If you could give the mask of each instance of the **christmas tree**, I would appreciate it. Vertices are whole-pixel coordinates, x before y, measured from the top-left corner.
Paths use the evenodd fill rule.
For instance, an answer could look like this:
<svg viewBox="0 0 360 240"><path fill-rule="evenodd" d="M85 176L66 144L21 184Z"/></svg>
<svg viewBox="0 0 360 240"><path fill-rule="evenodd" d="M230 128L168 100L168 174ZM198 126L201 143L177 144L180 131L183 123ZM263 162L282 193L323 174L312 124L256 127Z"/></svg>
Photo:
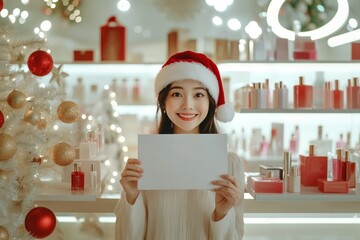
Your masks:
<svg viewBox="0 0 360 240"><path fill-rule="evenodd" d="M1 239L22 239L43 238L51 234L56 227L56 218L50 209L34 205L35 199L45 180L51 181L56 172L61 170L61 166L70 165L75 158L75 149L69 144L72 128L72 123L76 121L80 114L77 104L70 101L65 101L65 93L60 86L64 76L61 72L61 66L57 68L53 66L53 61L51 56L48 52L43 50L46 42L41 39L15 41L12 29L7 26L0 29L0 200L0 233ZM27 67L22 66L25 59L27 59ZM50 82L48 76L52 74ZM46 218L46 223L42 220Z"/></svg>

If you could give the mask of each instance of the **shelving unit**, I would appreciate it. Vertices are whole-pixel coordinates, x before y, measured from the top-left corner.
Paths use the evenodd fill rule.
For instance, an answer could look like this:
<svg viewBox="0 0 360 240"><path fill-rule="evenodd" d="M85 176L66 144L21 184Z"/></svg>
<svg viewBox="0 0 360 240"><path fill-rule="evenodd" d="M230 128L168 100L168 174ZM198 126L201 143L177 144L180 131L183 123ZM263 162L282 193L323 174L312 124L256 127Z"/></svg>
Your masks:
<svg viewBox="0 0 360 240"><path fill-rule="evenodd" d="M228 97L231 103L233 97L232 93L235 88L254 82L261 82L269 77L271 85L274 81L283 81L291 90L291 86L297 84L298 76L304 76L306 83L312 84L319 76L328 81L337 79L341 81L340 88L344 88L347 79L359 76L360 61L348 62L327 62L298 61L294 62L220 62L218 66L222 76L230 78ZM308 131L302 139L315 138L317 125L324 123L325 134L328 129L335 133L328 136L334 138L339 132L349 128L354 132L353 143L360 131L360 109L241 109L236 115L235 119L231 124L221 125L227 132L232 128L238 130L245 126L248 134L251 127L269 128L272 121L281 121L287 124L284 132L284 136L290 136L290 130L296 124L303 124L307 126L300 127L301 131ZM72 88L79 77L83 78L86 89L90 89L91 84L102 86L106 84L110 85L112 80L126 78L132 80L139 77L145 100L138 103L128 102L119 104L113 108L121 115L155 116L155 97L153 91L153 81L162 64L158 63L147 63L141 64L135 63L105 62L103 63L63 63L63 71L69 74L66 87L66 92L72 95ZM352 190L349 194L325 194L318 192L316 188L302 188L302 192L298 194L261 194L245 193L245 213L349 213L360 212L360 202L359 187L356 191ZM81 195L75 195L61 187L48 187L36 199L37 204L51 208L56 212L86 212L113 213L114 206L120 197L119 193L113 194L85 193ZM253 157L244 160L251 162L264 160L260 157ZM274 158L264 158L269 161L282 162L275 156ZM289 91L289 97L293 96Z"/></svg>

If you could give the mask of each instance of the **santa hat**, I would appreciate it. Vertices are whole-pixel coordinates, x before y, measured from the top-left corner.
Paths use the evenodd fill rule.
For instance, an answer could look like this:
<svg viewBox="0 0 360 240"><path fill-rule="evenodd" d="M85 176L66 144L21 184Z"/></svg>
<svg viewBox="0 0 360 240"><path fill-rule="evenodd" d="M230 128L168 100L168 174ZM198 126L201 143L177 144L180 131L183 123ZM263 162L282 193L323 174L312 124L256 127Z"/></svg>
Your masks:
<svg viewBox="0 0 360 240"><path fill-rule="evenodd" d="M215 99L217 108L215 116L218 121L225 122L230 122L234 116L234 111L232 106L225 102L225 97L221 77L218 69L215 63L203 54L190 51L184 51L172 55L162 67L162 68L157 75L155 81L155 89L157 96L161 90L174 81L188 79L196 80L202 83L208 90L211 96Z"/></svg>

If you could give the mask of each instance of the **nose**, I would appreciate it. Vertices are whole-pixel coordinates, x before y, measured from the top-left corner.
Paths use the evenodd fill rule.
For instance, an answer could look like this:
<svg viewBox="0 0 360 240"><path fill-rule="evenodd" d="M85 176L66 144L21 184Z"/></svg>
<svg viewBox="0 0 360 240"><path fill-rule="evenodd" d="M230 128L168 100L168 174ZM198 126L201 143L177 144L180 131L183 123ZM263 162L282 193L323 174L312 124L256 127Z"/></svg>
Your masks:
<svg viewBox="0 0 360 240"><path fill-rule="evenodd" d="M194 105L194 102L191 96L188 96L184 98L182 106L183 109L192 109L194 108L193 103Z"/></svg>

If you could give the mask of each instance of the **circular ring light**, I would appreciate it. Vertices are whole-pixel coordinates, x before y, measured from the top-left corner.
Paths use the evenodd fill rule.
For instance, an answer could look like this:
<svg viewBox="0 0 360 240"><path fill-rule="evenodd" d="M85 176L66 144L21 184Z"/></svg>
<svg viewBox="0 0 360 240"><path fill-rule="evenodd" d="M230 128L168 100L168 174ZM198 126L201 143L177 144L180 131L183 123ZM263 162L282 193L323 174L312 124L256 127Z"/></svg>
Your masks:
<svg viewBox="0 0 360 240"><path fill-rule="evenodd" d="M309 37L313 40L321 39L333 33L343 26L347 19L349 14L349 5L348 0L337 0L338 9L334 17L327 23L321 27L310 31L303 32L299 32L298 35L302 37ZM282 38L286 38L293 41L295 40L295 32L287 29L282 26L279 21L279 12L281 7L286 0L272 0L269 5L267 12L267 24L271 27L273 32L278 36Z"/></svg>

